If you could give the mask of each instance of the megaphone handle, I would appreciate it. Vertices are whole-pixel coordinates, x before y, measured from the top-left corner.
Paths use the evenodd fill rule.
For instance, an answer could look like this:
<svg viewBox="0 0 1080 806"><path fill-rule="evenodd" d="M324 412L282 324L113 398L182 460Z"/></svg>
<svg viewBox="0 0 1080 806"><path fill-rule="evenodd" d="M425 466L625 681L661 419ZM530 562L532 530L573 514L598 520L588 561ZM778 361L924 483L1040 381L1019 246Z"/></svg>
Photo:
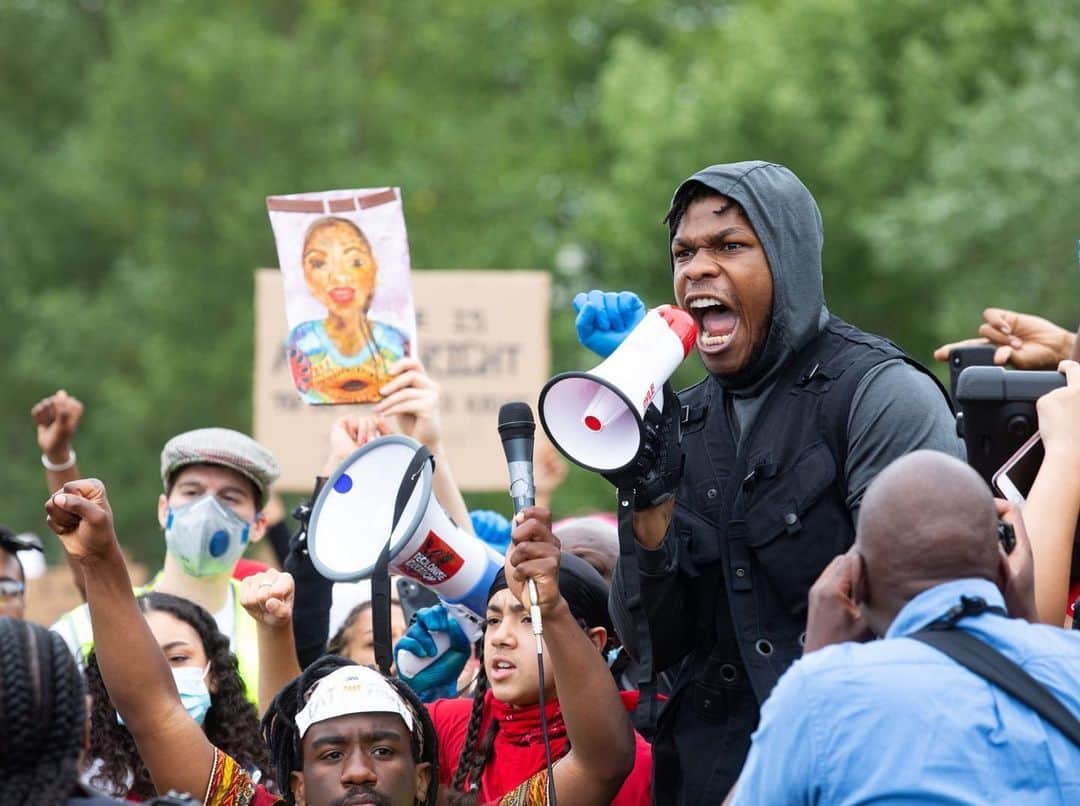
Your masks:
<svg viewBox="0 0 1080 806"><path fill-rule="evenodd" d="M444 632L431 632L432 638L436 645L437 651L436 655L432 657L421 657L407 650L403 649L397 652L396 662L398 674L405 677L413 678L444 655L450 646L450 637Z"/></svg>
<svg viewBox="0 0 1080 806"><path fill-rule="evenodd" d="M429 461L433 461L433 454L421 444L417 449L405 471L397 491L390 531L375 564L371 580L372 602L372 624L376 665L383 674L389 676L393 658L392 640L390 632L390 591L389 576L390 542L420 477L424 465Z"/></svg>

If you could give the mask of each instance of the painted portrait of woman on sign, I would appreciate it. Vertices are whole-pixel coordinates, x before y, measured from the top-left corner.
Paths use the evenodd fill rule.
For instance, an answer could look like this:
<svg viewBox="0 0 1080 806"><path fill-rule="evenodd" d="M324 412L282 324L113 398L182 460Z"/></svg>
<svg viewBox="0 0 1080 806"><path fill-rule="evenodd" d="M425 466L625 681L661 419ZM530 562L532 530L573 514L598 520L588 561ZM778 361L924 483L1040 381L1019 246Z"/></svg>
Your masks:
<svg viewBox="0 0 1080 806"><path fill-rule="evenodd" d="M286 346L288 364L295 385L303 400L310 404L372 403L382 399L378 389L390 379L389 366L415 350L415 321L409 277L408 248L399 192L392 188L271 197L267 201L285 281L286 311L290 330Z"/></svg>

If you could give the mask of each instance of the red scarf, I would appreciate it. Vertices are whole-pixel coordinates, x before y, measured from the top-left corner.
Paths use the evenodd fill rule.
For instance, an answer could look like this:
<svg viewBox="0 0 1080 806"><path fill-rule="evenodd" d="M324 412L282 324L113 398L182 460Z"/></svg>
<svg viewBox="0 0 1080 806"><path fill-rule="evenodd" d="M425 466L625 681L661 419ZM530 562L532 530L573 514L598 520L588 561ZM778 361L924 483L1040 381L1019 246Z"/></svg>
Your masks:
<svg viewBox="0 0 1080 806"><path fill-rule="evenodd" d="M500 723L492 751L482 775L479 801L483 803L499 799L546 766L543 736L540 727L540 710L538 705L518 707L497 701L489 689L485 695L479 742L494 718ZM452 782L463 749L472 703L466 699L439 700L429 706L439 739L440 780L448 785ZM627 800L617 798L616 803L646 803L651 770L648 745L638 736L639 747L638 761L632 778L639 779L638 785L623 788L634 791L634 797ZM561 758L569 749L564 723L558 701L545 704L553 761ZM628 710L634 710L638 692L622 692L622 698Z"/></svg>

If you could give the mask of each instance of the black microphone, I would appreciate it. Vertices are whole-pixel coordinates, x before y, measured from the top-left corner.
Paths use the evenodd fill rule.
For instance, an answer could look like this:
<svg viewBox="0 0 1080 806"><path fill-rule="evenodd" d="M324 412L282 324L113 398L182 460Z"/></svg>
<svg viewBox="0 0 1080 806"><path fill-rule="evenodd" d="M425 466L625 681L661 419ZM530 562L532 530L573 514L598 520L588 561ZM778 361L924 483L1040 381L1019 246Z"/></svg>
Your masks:
<svg viewBox="0 0 1080 806"><path fill-rule="evenodd" d="M533 459L535 420L530 406L523 402L511 402L500 406L498 428L508 468L510 485L509 489L514 507L515 515L535 503L535 489L533 469ZM539 680L543 682L543 628L537 587L534 579L528 578L527 583L530 605L529 609L533 632L535 637ZM548 772L547 802L553 806L557 803L554 787L553 765L547 725L544 690L541 683L539 695L542 733L544 737L545 755Z"/></svg>
<svg viewBox="0 0 1080 806"><path fill-rule="evenodd" d="M513 503L515 514L535 503L535 489L533 469L533 457L535 422L530 406L523 402L513 402L502 405L499 412L498 428L509 472L510 492Z"/></svg>

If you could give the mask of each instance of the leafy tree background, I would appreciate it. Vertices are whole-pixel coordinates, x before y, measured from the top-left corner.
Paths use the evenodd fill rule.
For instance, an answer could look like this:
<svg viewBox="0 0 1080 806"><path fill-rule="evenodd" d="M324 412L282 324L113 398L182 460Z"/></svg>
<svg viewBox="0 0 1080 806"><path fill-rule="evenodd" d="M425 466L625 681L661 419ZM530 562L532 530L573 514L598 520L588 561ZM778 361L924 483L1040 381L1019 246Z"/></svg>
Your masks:
<svg viewBox="0 0 1080 806"><path fill-rule="evenodd" d="M155 518L158 452L169 435L206 424L251 427L252 267L276 262L263 200L267 194L352 185L402 185L414 264L419 267L545 267L554 272L553 353L556 370L592 364L574 341L568 299L585 287L634 288L654 305L671 298L663 216L674 185L702 165L751 157L790 164L816 195L826 223L826 297L836 314L895 339L925 361L934 343L972 334L984 305L1013 305L1075 327L1080 196L1080 118L1074 113L1080 79L1080 9L1067 0L956 2L921 0L735 0L726 3L665 0L451 2L191 0L0 0L0 253L5 293L0 294L0 346L5 356L0 399L0 519L20 529L42 529L43 482L29 410L34 401L62 386L88 403L77 445L83 469L108 481L124 541L152 564L164 550ZM576 469L554 501L562 514L612 505L607 484ZM503 494L470 496L474 503L504 506ZM687 382L702 372L693 360L679 374Z"/></svg>

